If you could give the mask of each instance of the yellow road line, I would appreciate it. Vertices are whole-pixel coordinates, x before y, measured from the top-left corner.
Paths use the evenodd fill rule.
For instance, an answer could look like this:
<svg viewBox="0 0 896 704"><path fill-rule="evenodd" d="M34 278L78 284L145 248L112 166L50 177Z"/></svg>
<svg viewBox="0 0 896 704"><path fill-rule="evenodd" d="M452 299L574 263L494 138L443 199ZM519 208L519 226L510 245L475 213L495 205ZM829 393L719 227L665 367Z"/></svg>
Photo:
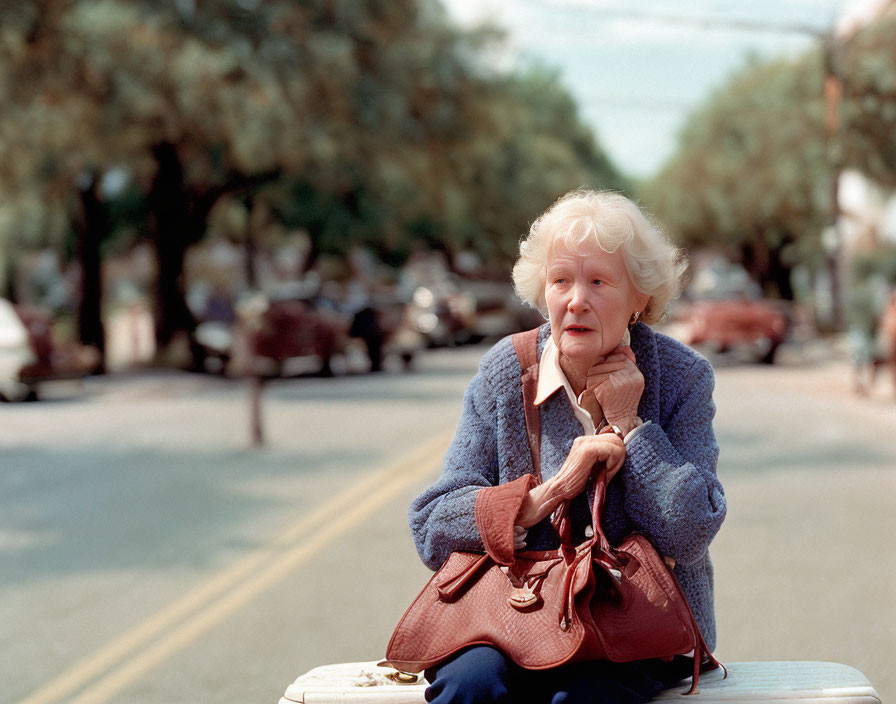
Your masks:
<svg viewBox="0 0 896 704"><path fill-rule="evenodd" d="M186 595L73 666L22 700L18 704L51 704L76 691L132 654L133 656L72 700L72 704L103 703L279 581L325 546L357 525L394 496L432 471L446 449L451 434L442 434L413 451L410 455L355 484L291 526L275 539L196 587ZM158 641L141 650L150 641L170 627L174 629Z"/></svg>

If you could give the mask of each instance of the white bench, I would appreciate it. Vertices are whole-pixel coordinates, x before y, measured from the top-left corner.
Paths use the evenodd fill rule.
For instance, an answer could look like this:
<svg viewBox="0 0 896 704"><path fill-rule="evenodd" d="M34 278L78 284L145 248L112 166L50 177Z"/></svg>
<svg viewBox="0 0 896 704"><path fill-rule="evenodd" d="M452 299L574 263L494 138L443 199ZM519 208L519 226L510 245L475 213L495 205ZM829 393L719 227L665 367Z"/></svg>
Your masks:
<svg viewBox="0 0 896 704"><path fill-rule="evenodd" d="M880 697L865 676L854 668L838 663L787 661L783 662L744 662L726 663L728 677L724 679L720 670L701 674L698 694L684 701L679 697L690 688L690 681L686 679L682 685L665 691L652 701L659 702L677 701L698 704L744 702L782 704L881 704ZM334 704L338 702L356 702L360 704L424 704L425 681L400 682L401 676L390 668L379 667L376 662L360 662L318 667L299 677L287 689L279 704Z"/></svg>

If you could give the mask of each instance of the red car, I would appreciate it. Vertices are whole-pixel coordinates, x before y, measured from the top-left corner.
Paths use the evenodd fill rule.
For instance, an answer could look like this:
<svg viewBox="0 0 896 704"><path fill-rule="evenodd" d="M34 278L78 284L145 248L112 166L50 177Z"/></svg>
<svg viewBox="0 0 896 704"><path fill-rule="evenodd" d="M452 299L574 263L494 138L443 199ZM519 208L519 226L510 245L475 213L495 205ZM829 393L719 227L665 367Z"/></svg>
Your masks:
<svg viewBox="0 0 896 704"><path fill-rule="evenodd" d="M765 300L714 300L697 302L687 308L681 320L684 340L689 345L709 344L720 353L744 344L758 344L761 363L773 363L776 350L789 335L792 325L791 316L782 303Z"/></svg>
<svg viewBox="0 0 896 704"><path fill-rule="evenodd" d="M336 321L331 319L327 315L315 310L307 302L299 300L272 301L261 317L261 323L253 339L253 352L256 356L272 360L277 364L277 372L284 361L296 357L315 355L321 362L323 374L328 375L332 373L330 363L334 354L345 350L346 336Z"/></svg>
<svg viewBox="0 0 896 704"><path fill-rule="evenodd" d="M381 371L387 354L400 358L405 368L409 369L415 355L423 345L422 336L410 327L403 304L382 302L370 305L351 315L324 307L316 307L308 300L293 298L267 302L249 324L249 349L256 365L261 362L260 372L266 375L278 376L283 374L286 363L296 358L312 358L318 360L321 375L328 376L335 372L331 364L334 357L347 355L353 339L361 341L366 349L370 371Z"/></svg>

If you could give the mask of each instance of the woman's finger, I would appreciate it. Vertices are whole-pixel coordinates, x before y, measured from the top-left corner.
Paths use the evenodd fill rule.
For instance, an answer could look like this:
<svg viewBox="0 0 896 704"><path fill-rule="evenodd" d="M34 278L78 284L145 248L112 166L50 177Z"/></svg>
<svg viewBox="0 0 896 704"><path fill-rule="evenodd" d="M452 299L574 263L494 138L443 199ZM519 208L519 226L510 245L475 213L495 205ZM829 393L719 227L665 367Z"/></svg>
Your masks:
<svg viewBox="0 0 896 704"><path fill-rule="evenodd" d="M623 357L617 360L608 361L592 366L587 373L587 377L589 378L594 375L620 371L629 367L632 362L626 358Z"/></svg>
<svg viewBox="0 0 896 704"><path fill-rule="evenodd" d="M598 451L600 456L599 459L606 461L615 455L625 452L625 447L623 441L614 433L607 432L596 436L603 441L600 446Z"/></svg>
<svg viewBox="0 0 896 704"><path fill-rule="evenodd" d="M624 464L626 454L623 446L621 450L617 449L612 452L604 461L603 473L609 482L618 472Z"/></svg>

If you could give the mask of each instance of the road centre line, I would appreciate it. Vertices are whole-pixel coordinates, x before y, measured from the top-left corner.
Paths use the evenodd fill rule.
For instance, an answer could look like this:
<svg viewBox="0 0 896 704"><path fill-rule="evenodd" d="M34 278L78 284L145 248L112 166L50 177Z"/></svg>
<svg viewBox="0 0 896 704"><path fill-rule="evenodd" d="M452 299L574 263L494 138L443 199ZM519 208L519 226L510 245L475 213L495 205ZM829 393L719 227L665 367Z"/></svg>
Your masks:
<svg viewBox="0 0 896 704"><path fill-rule="evenodd" d="M432 473L443 455L453 433L441 433L402 458L336 495L309 515L300 519L274 539L199 585L182 597L68 669L21 700L18 704L51 704L81 689L96 677L103 676L74 699L70 704L99 704L108 700L285 577L331 542L345 534L410 485ZM160 635L158 642L149 642Z"/></svg>

